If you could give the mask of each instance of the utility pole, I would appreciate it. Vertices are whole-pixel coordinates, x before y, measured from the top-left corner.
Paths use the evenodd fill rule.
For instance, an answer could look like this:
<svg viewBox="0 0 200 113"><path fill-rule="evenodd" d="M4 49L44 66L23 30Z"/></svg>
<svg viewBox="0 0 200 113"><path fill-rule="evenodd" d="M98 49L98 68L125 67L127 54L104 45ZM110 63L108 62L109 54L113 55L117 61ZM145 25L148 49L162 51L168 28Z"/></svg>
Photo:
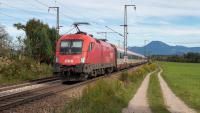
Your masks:
<svg viewBox="0 0 200 113"><path fill-rule="evenodd" d="M127 45L128 31L128 22L127 17L128 19L127 8L130 7L134 7L135 11L136 9L136 5L124 5L124 25L120 25L124 27L124 56L128 57L127 56L127 48L128 50Z"/></svg>
<svg viewBox="0 0 200 113"><path fill-rule="evenodd" d="M59 37L59 31L60 27L59 22L59 7L49 7L48 11L49 13L50 9L55 9L57 12L57 27L56 27L58 35Z"/></svg>

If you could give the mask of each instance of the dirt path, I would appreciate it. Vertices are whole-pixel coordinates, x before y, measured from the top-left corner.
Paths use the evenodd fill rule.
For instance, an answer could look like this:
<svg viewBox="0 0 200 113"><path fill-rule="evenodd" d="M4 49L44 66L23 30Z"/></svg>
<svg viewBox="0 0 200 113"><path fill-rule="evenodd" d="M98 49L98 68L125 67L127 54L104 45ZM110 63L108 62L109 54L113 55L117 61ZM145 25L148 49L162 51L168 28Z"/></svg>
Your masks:
<svg viewBox="0 0 200 113"><path fill-rule="evenodd" d="M149 73L145 78L142 83L140 87L137 91L135 95L131 100L129 103L128 107L123 109L122 112L123 113L152 113L149 107L148 102L147 95L147 91L149 83L150 75L153 73Z"/></svg>
<svg viewBox="0 0 200 113"><path fill-rule="evenodd" d="M193 109L189 108L186 104L177 97L168 86L166 82L164 80L161 75L162 71L162 68L161 70L158 74L159 81L161 86L161 90L162 90L165 103L168 107L167 109L172 113L196 113Z"/></svg>

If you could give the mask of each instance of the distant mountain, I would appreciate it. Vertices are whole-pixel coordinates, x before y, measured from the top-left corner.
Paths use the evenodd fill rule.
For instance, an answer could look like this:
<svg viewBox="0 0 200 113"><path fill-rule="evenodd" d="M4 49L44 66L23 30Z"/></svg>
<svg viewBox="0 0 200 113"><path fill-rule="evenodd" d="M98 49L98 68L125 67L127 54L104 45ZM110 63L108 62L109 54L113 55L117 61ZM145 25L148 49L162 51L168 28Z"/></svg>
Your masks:
<svg viewBox="0 0 200 113"><path fill-rule="evenodd" d="M185 53L192 52L199 52L200 54L200 47L193 47L177 46L171 46L167 44L160 41L153 41L147 45L143 47L129 47L129 50L132 51L145 55L145 53L149 55L181 55Z"/></svg>

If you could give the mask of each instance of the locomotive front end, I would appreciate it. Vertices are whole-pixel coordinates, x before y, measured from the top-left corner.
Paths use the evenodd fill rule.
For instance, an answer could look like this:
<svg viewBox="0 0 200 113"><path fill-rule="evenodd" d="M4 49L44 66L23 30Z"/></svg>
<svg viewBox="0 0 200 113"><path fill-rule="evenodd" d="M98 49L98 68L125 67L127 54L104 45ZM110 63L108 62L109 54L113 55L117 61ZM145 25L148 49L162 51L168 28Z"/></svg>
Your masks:
<svg viewBox="0 0 200 113"><path fill-rule="evenodd" d="M80 74L84 73L83 70L86 59L86 57L87 51L85 51L85 47L83 46L87 45L84 43L86 42L84 36L83 36L79 34L74 34L76 35L68 35L61 37L57 43L56 52L56 56L54 68L54 72L58 73L66 77L71 75L76 76L74 75L80 76Z"/></svg>

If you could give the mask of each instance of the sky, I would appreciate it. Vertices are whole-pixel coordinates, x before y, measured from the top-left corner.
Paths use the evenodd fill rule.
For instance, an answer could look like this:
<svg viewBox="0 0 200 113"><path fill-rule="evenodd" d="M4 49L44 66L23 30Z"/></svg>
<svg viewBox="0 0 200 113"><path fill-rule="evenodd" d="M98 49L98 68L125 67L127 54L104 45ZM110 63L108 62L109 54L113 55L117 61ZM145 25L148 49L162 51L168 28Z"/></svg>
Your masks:
<svg viewBox="0 0 200 113"><path fill-rule="evenodd" d="M124 20L124 4L135 4L137 8L135 11L133 7L128 7L128 46L143 46L146 39L148 43L149 42L154 41L162 41L170 45L179 45L191 47L200 47L200 6L199 8L200 0L78 0L13 0L0 0L0 24L4 26L9 34L13 37L12 40L16 40L16 36L25 36L25 33L13 27L13 23L19 23L25 24L30 19L34 18L39 19L48 24L52 27L56 27L56 11L52 9L48 13L48 7L53 6L60 6L60 26L62 26L60 29L60 34L72 33L75 31L68 32L72 27L73 22L88 22L92 25L86 26L81 26L82 31L85 31L89 34L93 34L97 38L105 38L104 34L99 34L96 32L112 32L104 26L108 26L118 32L123 34L123 27L122 27ZM118 35L119 34L111 33L107 35L108 41L114 44L122 46L123 42L123 38Z"/></svg>

